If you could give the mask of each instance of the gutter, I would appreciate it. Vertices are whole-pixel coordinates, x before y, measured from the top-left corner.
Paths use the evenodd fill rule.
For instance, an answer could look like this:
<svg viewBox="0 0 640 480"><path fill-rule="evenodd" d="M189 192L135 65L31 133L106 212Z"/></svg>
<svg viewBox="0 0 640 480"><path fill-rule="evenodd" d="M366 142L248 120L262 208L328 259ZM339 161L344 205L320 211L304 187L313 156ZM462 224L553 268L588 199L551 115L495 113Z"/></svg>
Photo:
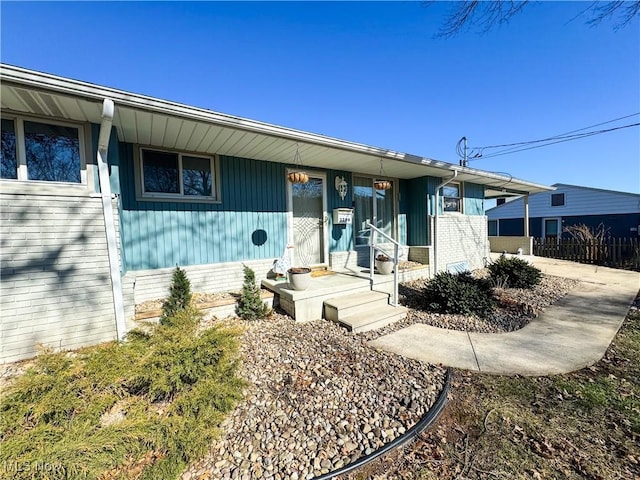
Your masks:
<svg viewBox="0 0 640 480"><path fill-rule="evenodd" d="M439 206L440 189L448 184L458 177L458 170L454 170L452 177L439 184L436 189L435 200L434 232L432 243L434 248L434 275L438 273L438 228Z"/></svg>
<svg viewBox="0 0 640 480"><path fill-rule="evenodd" d="M115 108L113 100L105 98L103 102L102 118L98 140L97 159L99 180L106 234L110 272L113 299L116 321L117 340L123 340L126 330L124 306L115 227L108 167L106 162L111 131Z"/></svg>

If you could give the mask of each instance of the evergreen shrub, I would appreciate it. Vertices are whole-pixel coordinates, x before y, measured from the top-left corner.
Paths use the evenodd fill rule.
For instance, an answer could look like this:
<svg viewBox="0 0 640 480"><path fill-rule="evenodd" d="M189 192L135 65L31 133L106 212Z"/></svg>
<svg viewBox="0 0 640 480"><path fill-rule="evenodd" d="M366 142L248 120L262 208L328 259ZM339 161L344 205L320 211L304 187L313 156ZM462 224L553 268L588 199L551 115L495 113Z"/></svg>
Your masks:
<svg viewBox="0 0 640 480"><path fill-rule="evenodd" d="M524 260L516 257L508 257L502 256L488 265L491 277L495 281L506 281L511 288L521 288L530 289L540 283L542 274L540 270L535 267Z"/></svg>
<svg viewBox="0 0 640 480"><path fill-rule="evenodd" d="M191 284L185 272L177 266L173 273L169 296L163 303L162 307L163 313L161 319L161 323L168 322L175 315L189 306L192 297L191 290Z"/></svg>
<svg viewBox="0 0 640 480"><path fill-rule="evenodd" d="M439 272L427 284L424 291L424 306L429 310L441 313L473 315L485 316L495 307L496 303L492 293L491 283L486 279L474 278L470 272L455 273L445 272Z"/></svg>
<svg viewBox="0 0 640 480"><path fill-rule="evenodd" d="M260 287L256 285L255 272L244 264L244 281L241 293L236 310L236 314L244 320L254 320L266 317L269 313L269 309L262 300L261 296Z"/></svg>

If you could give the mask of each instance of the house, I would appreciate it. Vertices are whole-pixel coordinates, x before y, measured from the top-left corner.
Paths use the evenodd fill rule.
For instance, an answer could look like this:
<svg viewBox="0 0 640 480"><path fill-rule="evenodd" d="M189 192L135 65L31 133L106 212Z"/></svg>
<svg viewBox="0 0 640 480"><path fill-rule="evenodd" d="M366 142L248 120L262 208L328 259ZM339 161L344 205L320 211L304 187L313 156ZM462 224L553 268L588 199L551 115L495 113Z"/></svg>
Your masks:
<svg viewBox="0 0 640 480"><path fill-rule="evenodd" d="M8 65L1 65L2 163L0 206L2 219L0 361L7 362L33 356L38 343L64 350L124 337L137 304L166 294L174 266L184 267L196 291L225 291L241 289L243 263L253 268L258 279L265 279L275 262L293 244L292 264L322 266L335 270L369 264L369 222L403 245L409 259L423 263L430 274L462 264L473 268L482 266L489 252L484 200L495 196L533 194L550 188L510 177L243 118ZM310 181L292 184L286 175L303 168ZM374 189L375 180L386 180L388 189Z"/></svg>
<svg viewBox="0 0 640 480"><path fill-rule="evenodd" d="M555 190L536 193L529 196L528 200L529 220L529 235L537 238L548 237L567 237L570 235L563 229L573 225L584 224L596 231L602 223L608 235L615 237L635 237L639 235L640 217L640 194L600 189L588 187L558 183L553 185ZM487 210L489 236L524 236L524 198L518 198Z"/></svg>

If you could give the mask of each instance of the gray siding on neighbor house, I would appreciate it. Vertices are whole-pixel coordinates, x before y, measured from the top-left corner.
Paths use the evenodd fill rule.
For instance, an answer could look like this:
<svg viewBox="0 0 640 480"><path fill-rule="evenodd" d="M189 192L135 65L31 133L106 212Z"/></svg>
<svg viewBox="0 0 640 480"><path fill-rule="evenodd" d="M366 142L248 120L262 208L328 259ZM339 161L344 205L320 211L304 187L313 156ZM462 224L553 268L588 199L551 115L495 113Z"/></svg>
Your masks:
<svg viewBox="0 0 640 480"><path fill-rule="evenodd" d="M104 222L101 199L96 196L59 196L4 194L0 196L2 231L0 259L2 290L0 296L0 336L1 342L0 361L9 362L33 356L40 344L56 349L71 349L115 339L115 320Z"/></svg>

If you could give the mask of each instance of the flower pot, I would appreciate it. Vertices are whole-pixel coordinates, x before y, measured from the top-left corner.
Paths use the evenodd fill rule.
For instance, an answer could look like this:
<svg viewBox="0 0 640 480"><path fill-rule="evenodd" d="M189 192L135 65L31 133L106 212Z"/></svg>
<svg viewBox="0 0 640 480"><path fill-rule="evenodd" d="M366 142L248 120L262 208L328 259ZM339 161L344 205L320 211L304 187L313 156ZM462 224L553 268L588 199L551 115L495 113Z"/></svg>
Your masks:
<svg viewBox="0 0 640 480"><path fill-rule="evenodd" d="M384 180L378 180L374 181L374 188L377 190L387 190L391 188L391 182Z"/></svg>
<svg viewBox="0 0 640 480"><path fill-rule="evenodd" d="M289 283L294 290L306 290L310 284L311 278L311 268L305 267L294 267L287 271L288 275Z"/></svg>
<svg viewBox="0 0 640 480"><path fill-rule="evenodd" d="M393 260L389 259L390 260L377 260L376 258L375 262L375 266L379 274L388 275L392 273L393 272L394 264Z"/></svg>
<svg viewBox="0 0 640 480"><path fill-rule="evenodd" d="M288 178L291 183L298 183L302 184L307 183L309 179L308 174L307 174L303 171L294 171L296 172L291 172L288 174Z"/></svg>

